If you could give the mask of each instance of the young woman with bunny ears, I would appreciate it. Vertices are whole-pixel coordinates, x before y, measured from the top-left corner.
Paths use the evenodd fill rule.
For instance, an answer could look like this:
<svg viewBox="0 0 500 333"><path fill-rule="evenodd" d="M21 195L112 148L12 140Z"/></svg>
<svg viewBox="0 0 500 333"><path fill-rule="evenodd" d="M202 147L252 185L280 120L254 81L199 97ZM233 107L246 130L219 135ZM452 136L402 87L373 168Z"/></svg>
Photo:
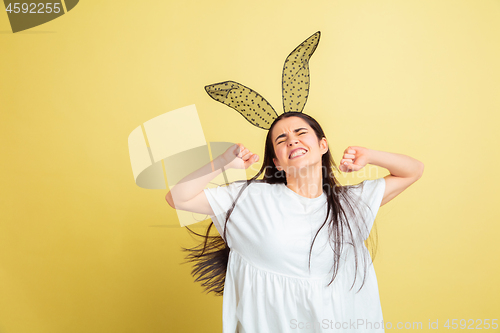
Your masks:
<svg viewBox="0 0 500 333"><path fill-rule="evenodd" d="M203 236L191 231L205 240L200 246L185 250L191 253L186 258L195 263L193 273L207 290L223 296L223 332L330 332L334 330L346 332L384 332L382 311L375 272L365 242L368 238L379 208L399 194L422 176L423 163L408 156L355 146L347 147L340 162L340 171L347 172L358 171L369 163L389 170L390 175L351 186L341 186L334 175L334 171L339 171L330 152L325 134L315 118L301 112L304 102L300 111L290 109L286 102L299 95L296 90L284 99L285 112L277 117L265 118L275 110L256 92L238 83L229 81L205 88L212 97L238 110L250 122L267 130L262 167L253 178L214 188L205 188L223 169L233 168L246 169L260 159L241 144L234 145L213 161L179 182L165 198L173 208L210 215L212 222ZM283 86L300 76L308 79L308 73L293 72L293 76L285 78L288 66L296 67L287 61L292 58L301 60L300 70L306 67L302 56L306 51L309 59L319 40L319 31L303 43L290 54L285 63ZM214 224L220 236L209 235ZM257 108L252 108L254 101L259 101ZM251 114L251 110L255 111L260 117ZM291 86L303 92L302 87ZM241 99L250 99L246 104ZM297 105L295 100L288 105ZM263 180L256 179L263 174Z"/></svg>

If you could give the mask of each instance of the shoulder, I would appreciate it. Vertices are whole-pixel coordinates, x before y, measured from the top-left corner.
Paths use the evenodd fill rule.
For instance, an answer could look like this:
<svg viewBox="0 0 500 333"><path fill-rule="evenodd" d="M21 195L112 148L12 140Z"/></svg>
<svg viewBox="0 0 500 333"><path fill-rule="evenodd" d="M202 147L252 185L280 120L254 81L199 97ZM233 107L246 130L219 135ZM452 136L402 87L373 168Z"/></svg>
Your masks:
<svg viewBox="0 0 500 333"><path fill-rule="evenodd" d="M354 185L350 185L342 186L339 192L339 196L342 201L348 201L353 204L361 204L364 208L366 205L372 209L380 206L385 192L385 186L386 186L384 178L373 179L365 180L360 183Z"/></svg>
<svg viewBox="0 0 500 333"><path fill-rule="evenodd" d="M382 176L382 178L379 178L370 180L366 180L361 183L363 192L371 192L383 190L385 187L385 180Z"/></svg>
<svg viewBox="0 0 500 333"><path fill-rule="evenodd" d="M272 198L278 198L282 196L284 191L284 184L280 183L274 184L268 183L262 180L256 180L246 183L248 181L244 180L232 186L234 187L233 193L237 195L241 192L241 199L249 199L256 202L268 201Z"/></svg>
<svg viewBox="0 0 500 333"><path fill-rule="evenodd" d="M273 184L267 183L262 180L256 180L249 182L246 180L238 180L227 184L223 184L216 187L211 190L223 191L228 193L232 195L236 195L242 192L242 195L246 195L246 193L257 193L261 194L266 193L270 193L276 190L280 190L280 184Z"/></svg>
<svg viewBox="0 0 500 333"><path fill-rule="evenodd" d="M386 183L384 177L381 178L366 180L358 184L353 187L354 191L358 197L362 202L366 204L375 215L381 205L382 200L384 195Z"/></svg>
<svg viewBox="0 0 500 333"><path fill-rule="evenodd" d="M379 195L384 193L386 184L385 179L384 177L376 179L363 181L362 191L368 195L373 196L379 196Z"/></svg>
<svg viewBox="0 0 500 333"><path fill-rule="evenodd" d="M351 191L356 194L360 196L368 196L373 193L383 191L385 187L385 178L379 178L375 179L364 180L360 183L354 185L350 185L342 186L341 189L345 191Z"/></svg>
<svg viewBox="0 0 500 333"><path fill-rule="evenodd" d="M282 188L281 184L272 184L265 182L262 180L256 180L251 182L250 182L248 186L247 191L254 194L260 194L273 193L278 190Z"/></svg>

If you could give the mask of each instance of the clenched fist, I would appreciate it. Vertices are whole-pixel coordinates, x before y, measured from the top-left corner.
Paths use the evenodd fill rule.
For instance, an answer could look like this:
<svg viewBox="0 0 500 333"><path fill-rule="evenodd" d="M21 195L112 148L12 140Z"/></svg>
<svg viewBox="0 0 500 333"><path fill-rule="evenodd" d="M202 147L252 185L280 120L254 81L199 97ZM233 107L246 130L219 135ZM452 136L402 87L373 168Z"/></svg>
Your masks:
<svg viewBox="0 0 500 333"><path fill-rule="evenodd" d="M246 169L254 163L259 160L259 156L250 152L246 147L239 143L234 145L229 148L221 155L225 165L224 168L227 169L231 168L238 169Z"/></svg>
<svg viewBox="0 0 500 333"><path fill-rule="evenodd" d="M358 171L362 169L368 162L368 155L369 149L363 147L353 146L349 146L344 152L343 157L340 162L340 170L343 172L349 172Z"/></svg>

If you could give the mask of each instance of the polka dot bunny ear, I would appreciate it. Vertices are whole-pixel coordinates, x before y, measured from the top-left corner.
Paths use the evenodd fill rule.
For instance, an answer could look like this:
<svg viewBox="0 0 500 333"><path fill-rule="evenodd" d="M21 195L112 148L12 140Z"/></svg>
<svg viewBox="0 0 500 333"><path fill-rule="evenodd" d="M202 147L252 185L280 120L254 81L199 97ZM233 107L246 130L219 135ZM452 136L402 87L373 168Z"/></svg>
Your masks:
<svg viewBox="0 0 500 333"><path fill-rule="evenodd" d="M316 49L320 38L320 31L318 31L303 42L292 51L286 59L284 64L282 78L282 86L283 108L284 112L302 112L307 101L309 90L310 81L309 74L309 60ZM255 126L264 129L269 129L272 123L278 116L273 107L269 104L265 98L255 91L239 83L232 81L226 81L205 86L205 90L213 99L226 105L238 111L245 119Z"/></svg>
<svg viewBox="0 0 500 333"><path fill-rule="evenodd" d="M320 39L320 31L318 31L303 42L286 58L283 69L282 82L282 86L283 106L284 112L302 112L308 99L310 81L309 70L309 60L316 49Z"/></svg>
<svg viewBox="0 0 500 333"><path fill-rule="evenodd" d="M243 85L233 81L227 81L211 85L205 86L205 89L210 96L217 101L227 105L237 111L251 123L256 126L263 129L269 129L275 118L277 118L277 114L273 107L258 93Z"/></svg>

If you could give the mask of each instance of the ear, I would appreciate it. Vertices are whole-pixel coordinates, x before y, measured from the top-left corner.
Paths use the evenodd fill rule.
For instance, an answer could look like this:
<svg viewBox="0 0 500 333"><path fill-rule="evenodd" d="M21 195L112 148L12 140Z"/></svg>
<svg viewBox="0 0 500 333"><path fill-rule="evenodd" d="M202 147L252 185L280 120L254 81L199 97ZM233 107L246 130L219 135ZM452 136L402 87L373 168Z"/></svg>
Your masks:
<svg viewBox="0 0 500 333"><path fill-rule="evenodd" d="M328 144L326 138L322 138L320 141L320 146L322 153L322 155L326 153L328 150Z"/></svg>
<svg viewBox="0 0 500 333"><path fill-rule="evenodd" d="M281 168L279 163L277 159L275 158L273 158L273 161L276 167L279 171L281 171L280 167Z"/></svg>

